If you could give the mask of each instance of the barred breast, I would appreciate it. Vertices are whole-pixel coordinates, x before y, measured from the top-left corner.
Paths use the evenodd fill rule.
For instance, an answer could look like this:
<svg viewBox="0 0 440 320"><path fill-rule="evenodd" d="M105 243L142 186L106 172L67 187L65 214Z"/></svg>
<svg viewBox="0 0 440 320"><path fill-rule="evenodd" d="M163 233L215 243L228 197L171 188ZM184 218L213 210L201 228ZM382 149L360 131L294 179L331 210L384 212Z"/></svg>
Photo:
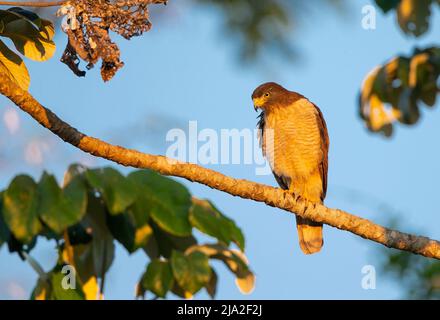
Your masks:
<svg viewBox="0 0 440 320"><path fill-rule="evenodd" d="M319 174L319 166L324 156L321 147L321 138L319 126L317 120L317 110L311 102L304 98L293 103L289 106L274 108L265 114L265 150L266 156L274 173L279 176L289 177L293 184L293 189L301 193L322 193L322 183ZM309 186L320 190L304 190L306 182L311 183L311 179L317 180Z"/></svg>

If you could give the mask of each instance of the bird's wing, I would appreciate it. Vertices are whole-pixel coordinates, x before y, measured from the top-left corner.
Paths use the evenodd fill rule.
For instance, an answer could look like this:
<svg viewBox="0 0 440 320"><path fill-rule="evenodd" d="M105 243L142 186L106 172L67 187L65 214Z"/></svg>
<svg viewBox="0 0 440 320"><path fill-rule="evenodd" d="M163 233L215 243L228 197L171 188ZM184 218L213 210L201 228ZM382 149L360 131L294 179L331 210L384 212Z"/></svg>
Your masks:
<svg viewBox="0 0 440 320"><path fill-rule="evenodd" d="M317 119L321 137L321 149L323 154L322 161L319 168L323 187L322 201L324 201L325 195L326 197L327 187L328 162L329 140L328 132L325 120L321 111L315 104L314 106L317 111Z"/></svg>
<svg viewBox="0 0 440 320"><path fill-rule="evenodd" d="M278 175L272 170L272 172L277 182L282 189L287 190L290 188L291 179L287 177Z"/></svg>
<svg viewBox="0 0 440 320"><path fill-rule="evenodd" d="M258 138L259 144L262 150L263 156L267 157L266 156L266 145L264 136L265 130L265 116L264 112L260 112L262 113L258 116L258 121L257 125L258 129ZM282 189L288 190L290 186L291 181L290 178L283 176L277 175L272 169L272 172L277 182Z"/></svg>

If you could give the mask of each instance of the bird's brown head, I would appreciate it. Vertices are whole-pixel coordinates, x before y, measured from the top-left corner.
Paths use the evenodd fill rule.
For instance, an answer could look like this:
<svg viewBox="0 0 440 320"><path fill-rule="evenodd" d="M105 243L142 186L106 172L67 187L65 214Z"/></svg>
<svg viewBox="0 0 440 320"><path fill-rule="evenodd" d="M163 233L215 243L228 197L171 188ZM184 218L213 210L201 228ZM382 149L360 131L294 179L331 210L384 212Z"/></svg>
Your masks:
<svg viewBox="0 0 440 320"><path fill-rule="evenodd" d="M285 101L289 96L290 92L279 84L272 82L268 82L270 83L265 83L256 88L252 94L252 98L254 105L255 110L260 109L266 110L272 106L281 105L287 101Z"/></svg>

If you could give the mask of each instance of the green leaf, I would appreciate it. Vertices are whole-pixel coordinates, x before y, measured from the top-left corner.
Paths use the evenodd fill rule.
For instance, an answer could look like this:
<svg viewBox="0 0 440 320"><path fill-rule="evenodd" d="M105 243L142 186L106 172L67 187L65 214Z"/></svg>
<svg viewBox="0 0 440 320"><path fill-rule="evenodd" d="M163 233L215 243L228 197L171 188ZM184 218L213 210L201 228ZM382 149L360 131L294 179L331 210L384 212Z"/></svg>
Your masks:
<svg viewBox="0 0 440 320"><path fill-rule="evenodd" d="M437 92L438 90L436 85L435 82L427 82L422 85L421 95L420 98L427 106L432 107L434 106L436 102Z"/></svg>
<svg viewBox="0 0 440 320"><path fill-rule="evenodd" d="M214 299L216 294L217 288L218 278L217 274L213 268L211 268L211 277L209 281L206 285L205 287L207 292L212 299Z"/></svg>
<svg viewBox="0 0 440 320"><path fill-rule="evenodd" d="M115 169L108 167L100 169L87 170L85 174L87 179L91 186L97 190L102 195L111 214L116 215L125 211L135 200L137 196L137 191L134 184Z"/></svg>
<svg viewBox="0 0 440 320"><path fill-rule="evenodd" d="M187 291L180 287L176 281L174 281L173 288L172 286L171 292L177 296L186 299L190 299L194 296L193 295L191 292Z"/></svg>
<svg viewBox="0 0 440 320"><path fill-rule="evenodd" d="M128 206L127 212L129 213L133 220L133 222L137 227L141 227L148 223L152 209L153 205L149 198L140 193L137 198L135 202L129 207Z"/></svg>
<svg viewBox="0 0 440 320"><path fill-rule="evenodd" d="M38 211L38 198L37 185L33 179L26 175L20 175L15 177L3 195L3 213L6 224L17 239L25 243L30 243L34 237L42 230L42 226L39 220Z"/></svg>
<svg viewBox="0 0 440 320"><path fill-rule="evenodd" d="M26 19L30 21L38 27L42 26L41 25L41 20L37 14L33 12L20 7L12 7L7 9L8 13L9 12L15 13L16 15Z"/></svg>
<svg viewBox="0 0 440 320"><path fill-rule="evenodd" d="M31 300L48 300L52 293L51 286L48 280L39 278L31 294L30 299Z"/></svg>
<svg viewBox="0 0 440 320"><path fill-rule="evenodd" d="M153 235L144 248L146 252L150 258L161 256L168 258L171 256L173 250L184 251L188 248L197 244L197 241L193 235L183 237L175 236L165 231L160 228L152 221L151 225L153 229Z"/></svg>
<svg viewBox="0 0 440 320"><path fill-rule="evenodd" d="M107 224L111 232L115 238L117 240L124 246L129 253L132 253L138 249L144 247L147 243L152 235L153 231L151 227L148 223L141 225L137 225L134 219L131 214L127 212L116 216L110 215L107 216Z"/></svg>
<svg viewBox="0 0 440 320"><path fill-rule="evenodd" d="M106 222L107 210L104 203L97 197L93 193L89 193L87 211L86 215L81 222L80 235L79 241L83 243L73 245L68 248L73 249L73 261L72 263L70 253L65 247L61 248L60 256L63 262L74 265L83 284L87 283L93 278L101 278L109 269L113 261L115 248L114 239L107 226ZM86 241L89 239L84 239L84 235L81 229L85 230L91 241Z"/></svg>
<svg viewBox="0 0 440 320"><path fill-rule="evenodd" d="M111 215L107 216L107 224L114 237L126 248L130 254L138 249L146 246L153 232L152 228L149 224L150 208L150 203L146 197L138 197L134 203L122 214L114 216Z"/></svg>
<svg viewBox="0 0 440 320"><path fill-rule="evenodd" d="M84 227L81 223L79 223L72 226L67 229L68 233L69 241L72 246L83 244L88 244L92 241L92 237L89 233Z"/></svg>
<svg viewBox="0 0 440 320"><path fill-rule="evenodd" d="M0 249L4 243L8 242L10 236L10 232L4 220L3 215L3 193L0 193Z"/></svg>
<svg viewBox="0 0 440 320"><path fill-rule="evenodd" d="M391 10L394 9L396 9L399 4L402 1L400 0L375 0L376 4L380 7L383 12L386 13Z"/></svg>
<svg viewBox="0 0 440 320"><path fill-rule="evenodd" d="M38 188L40 196L40 203L38 209L41 219L53 230L57 233L63 232L66 228L79 222L84 216L86 212L87 202L87 196L86 187L83 181L80 177L75 177L65 186L63 190L60 188L54 176L50 175L45 172L42 176L38 185Z"/></svg>
<svg viewBox="0 0 440 320"><path fill-rule="evenodd" d="M12 51L0 40L0 71L6 75L14 82L24 90L28 91L30 83L30 77L26 66L21 58L17 54Z"/></svg>
<svg viewBox="0 0 440 320"><path fill-rule="evenodd" d="M85 300L85 295L81 287L79 279L75 276L69 273L74 271L70 270L66 270L63 272L63 266L57 266L50 274L49 280L51 284L51 288L52 290L51 295L51 299L58 300ZM73 284L70 283L71 280Z"/></svg>
<svg viewBox="0 0 440 320"><path fill-rule="evenodd" d="M29 58L36 61L45 61L52 57L56 49L55 44L52 40L54 35L54 26L50 21L37 18L33 15L24 15L14 11L15 10L0 10L0 20L2 20L4 25L0 34L2 36L10 38L19 52Z"/></svg>
<svg viewBox="0 0 440 320"><path fill-rule="evenodd" d="M186 250L185 254L191 254L196 252L200 252L204 254L208 257L212 259L217 259L223 262L236 276L236 284L240 291L245 294L250 293L253 289L255 285L255 276L249 268L248 265L247 259L241 251L231 250L226 247L222 244L215 244L213 245L196 245Z"/></svg>
<svg viewBox="0 0 440 320"><path fill-rule="evenodd" d="M189 218L191 225L195 227L202 232L216 238L220 241L228 245L232 242L236 243L241 250L244 251L244 237L242 232L236 225L233 220L230 219L223 215L210 201L193 198L193 204L191 208Z"/></svg>
<svg viewBox="0 0 440 320"><path fill-rule="evenodd" d="M102 277L104 273L108 271L113 261L115 248L113 237L106 223L106 218L105 209L102 205L101 201L93 196L89 196L88 203L89 203L87 213L83 220L83 224L86 229L92 229L92 242L85 247L87 252L82 255L85 256L89 256L92 262L93 270L92 276Z"/></svg>
<svg viewBox="0 0 440 320"><path fill-rule="evenodd" d="M80 164L75 163L70 165L69 165L68 169L65 171L63 179L63 185L67 185L72 180L76 177L83 179L85 182L84 174L87 169L86 167Z"/></svg>
<svg viewBox="0 0 440 320"><path fill-rule="evenodd" d="M401 112L401 116L399 120L401 123L408 124L414 124L420 119L420 114L418 106L415 100L412 95L412 90L409 88L404 88L399 98L399 109Z"/></svg>
<svg viewBox="0 0 440 320"><path fill-rule="evenodd" d="M423 34L428 30L429 26L429 19L431 15L431 6L432 0L401 0L397 10L398 22L402 30L407 34L413 35L417 37Z"/></svg>
<svg viewBox="0 0 440 320"><path fill-rule="evenodd" d="M0 249L3 245L3 244L8 242L10 236L10 232L4 220L2 215L0 213Z"/></svg>
<svg viewBox="0 0 440 320"><path fill-rule="evenodd" d="M142 284L145 289L150 291L159 297L164 298L169 290L172 288L174 280L172 271L169 263L166 261L155 259L148 265L147 270L145 274L142 279Z"/></svg>
<svg viewBox="0 0 440 320"><path fill-rule="evenodd" d="M171 264L174 277L181 288L190 293L193 294L199 291L200 289L208 284L211 278L211 268L209 265L209 259L203 252L196 251L186 255L178 251L173 251L171 258Z"/></svg>
<svg viewBox="0 0 440 320"><path fill-rule="evenodd" d="M191 196L187 189L181 184L171 179L162 176L154 172L146 170L132 172L127 178L137 185L137 189L140 190L139 197L145 197L144 201L149 204L150 215L160 228L167 232L177 236L186 236L191 235L191 226L188 219L188 216L191 203Z"/></svg>

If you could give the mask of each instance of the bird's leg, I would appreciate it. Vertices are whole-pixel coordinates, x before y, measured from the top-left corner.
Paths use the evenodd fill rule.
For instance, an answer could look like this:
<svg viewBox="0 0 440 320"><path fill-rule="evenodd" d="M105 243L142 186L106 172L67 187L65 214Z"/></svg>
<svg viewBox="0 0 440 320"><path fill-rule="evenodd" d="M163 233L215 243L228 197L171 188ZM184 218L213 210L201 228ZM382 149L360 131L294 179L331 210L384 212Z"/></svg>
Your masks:
<svg viewBox="0 0 440 320"><path fill-rule="evenodd" d="M303 213L304 215L308 209L308 206L306 201L305 203Z"/></svg>
<svg viewBox="0 0 440 320"><path fill-rule="evenodd" d="M306 211L307 211L308 207L306 199L304 198L300 195L296 195L295 198L296 202L303 202L305 203L303 213L304 215Z"/></svg>

